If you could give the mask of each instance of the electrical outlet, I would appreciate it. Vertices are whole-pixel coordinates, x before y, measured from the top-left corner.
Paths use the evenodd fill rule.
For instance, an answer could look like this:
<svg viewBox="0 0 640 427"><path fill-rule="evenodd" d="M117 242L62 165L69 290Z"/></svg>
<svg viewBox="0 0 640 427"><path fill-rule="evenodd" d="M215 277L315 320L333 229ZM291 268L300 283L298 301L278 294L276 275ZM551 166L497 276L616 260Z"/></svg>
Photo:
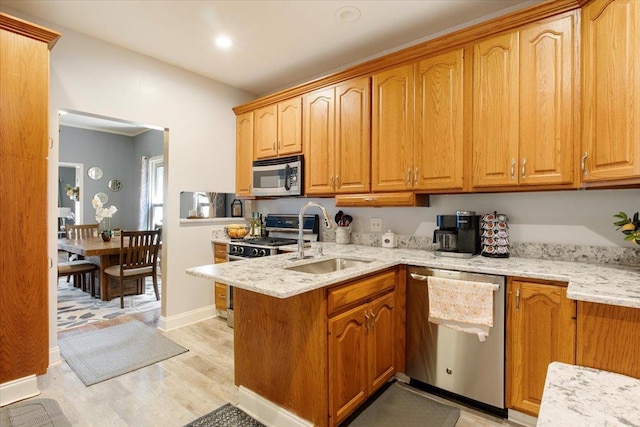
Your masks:
<svg viewBox="0 0 640 427"><path fill-rule="evenodd" d="M373 232L382 232L382 218L371 218L370 221L370 231Z"/></svg>

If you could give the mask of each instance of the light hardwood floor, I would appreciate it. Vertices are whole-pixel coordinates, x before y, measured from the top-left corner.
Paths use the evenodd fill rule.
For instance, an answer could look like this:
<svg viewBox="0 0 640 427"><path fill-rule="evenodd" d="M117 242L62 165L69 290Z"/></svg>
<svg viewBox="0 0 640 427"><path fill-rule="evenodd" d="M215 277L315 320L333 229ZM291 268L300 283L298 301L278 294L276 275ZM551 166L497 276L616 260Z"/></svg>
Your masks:
<svg viewBox="0 0 640 427"><path fill-rule="evenodd" d="M211 319L167 332L167 336L190 351L148 367L87 387L80 380L65 362L49 369L48 373L37 378L41 394L35 398L52 398L58 402L67 417L74 426L182 426L228 402L237 404L236 388L233 383L233 330L227 327L226 322L220 319ZM58 333L59 338L111 326L136 319L155 327L159 318L159 310L157 310L90 325ZM506 421L460 406L463 411L456 427L513 425ZM432 396L436 401L442 399Z"/></svg>

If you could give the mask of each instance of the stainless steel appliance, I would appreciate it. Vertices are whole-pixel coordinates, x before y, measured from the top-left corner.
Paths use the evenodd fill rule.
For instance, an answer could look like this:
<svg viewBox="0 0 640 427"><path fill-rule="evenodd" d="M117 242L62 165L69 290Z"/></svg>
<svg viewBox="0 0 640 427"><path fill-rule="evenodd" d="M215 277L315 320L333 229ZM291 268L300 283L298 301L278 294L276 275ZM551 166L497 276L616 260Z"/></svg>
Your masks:
<svg viewBox="0 0 640 427"><path fill-rule="evenodd" d="M418 385L426 385L437 392L451 393L456 397L467 399L477 406L502 416L506 416L505 401L505 277L499 276L415 267L409 267L407 285L406 332L407 336L406 351L406 374ZM499 285L499 289L494 292L494 325L485 341L480 341L477 335L461 332L429 322L429 302L427 281L429 276L441 277L460 280L486 282Z"/></svg>
<svg viewBox="0 0 640 427"><path fill-rule="evenodd" d="M443 256L467 258L479 254L481 246L480 225L480 216L471 211L459 211L454 215L437 215L436 222L439 228L434 231L433 243L438 243L439 247L435 254L439 256Z"/></svg>
<svg viewBox="0 0 640 427"><path fill-rule="evenodd" d="M266 218L265 223L266 237L261 237L238 239L231 239L227 251L227 260L231 262L273 255L282 253L280 247L288 245L294 245L298 243L299 225L299 214L282 214L278 215L270 214ZM303 240L307 242L319 240L319 215L303 215ZM234 312L233 287L229 285L227 293L227 326L233 327Z"/></svg>
<svg viewBox="0 0 640 427"><path fill-rule="evenodd" d="M252 195L257 196L298 196L302 194L303 188L303 155L290 156L272 159L258 160L253 162L252 175Z"/></svg>

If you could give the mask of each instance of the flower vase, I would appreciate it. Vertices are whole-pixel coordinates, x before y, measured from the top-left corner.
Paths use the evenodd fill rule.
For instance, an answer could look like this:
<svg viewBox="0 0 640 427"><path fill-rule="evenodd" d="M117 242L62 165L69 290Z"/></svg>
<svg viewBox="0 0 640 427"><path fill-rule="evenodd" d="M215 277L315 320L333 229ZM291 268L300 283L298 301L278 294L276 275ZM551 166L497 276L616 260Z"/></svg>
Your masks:
<svg viewBox="0 0 640 427"><path fill-rule="evenodd" d="M107 242L111 240L112 234L110 223L110 217L109 219L108 217L103 219L100 223L100 230L101 230L100 234L104 242Z"/></svg>
<svg viewBox="0 0 640 427"><path fill-rule="evenodd" d="M103 241L105 242L109 242L111 239L111 231L102 231L101 236Z"/></svg>

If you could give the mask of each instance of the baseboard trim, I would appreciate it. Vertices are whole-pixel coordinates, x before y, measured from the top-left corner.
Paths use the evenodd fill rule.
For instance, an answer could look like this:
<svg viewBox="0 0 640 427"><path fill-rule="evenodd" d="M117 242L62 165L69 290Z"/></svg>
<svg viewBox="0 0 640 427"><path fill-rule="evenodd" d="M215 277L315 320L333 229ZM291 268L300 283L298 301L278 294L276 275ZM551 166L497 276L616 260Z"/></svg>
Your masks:
<svg viewBox="0 0 640 427"><path fill-rule="evenodd" d="M4 406L12 403L32 397L40 394L37 383L37 379L36 374L32 375L0 384L0 406Z"/></svg>
<svg viewBox="0 0 640 427"><path fill-rule="evenodd" d="M49 368L61 364L63 360L61 355L60 352L59 346L56 345L56 346L49 349Z"/></svg>
<svg viewBox="0 0 640 427"><path fill-rule="evenodd" d="M216 316L215 308L214 304L210 306L168 317L164 316L161 316L158 323L158 329L162 331L167 331L179 328L184 326L202 321Z"/></svg>
<svg viewBox="0 0 640 427"><path fill-rule="evenodd" d="M265 425L271 427L313 427L313 423L303 419L244 387L240 385L238 394L239 400L238 407L252 417Z"/></svg>
<svg viewBox="0 0 640 427"><path fill-rule="evenodd" d="M535 427L537 423L537 418L509 408L508 413L508 420L514 423L527 427Z"/></svg>

